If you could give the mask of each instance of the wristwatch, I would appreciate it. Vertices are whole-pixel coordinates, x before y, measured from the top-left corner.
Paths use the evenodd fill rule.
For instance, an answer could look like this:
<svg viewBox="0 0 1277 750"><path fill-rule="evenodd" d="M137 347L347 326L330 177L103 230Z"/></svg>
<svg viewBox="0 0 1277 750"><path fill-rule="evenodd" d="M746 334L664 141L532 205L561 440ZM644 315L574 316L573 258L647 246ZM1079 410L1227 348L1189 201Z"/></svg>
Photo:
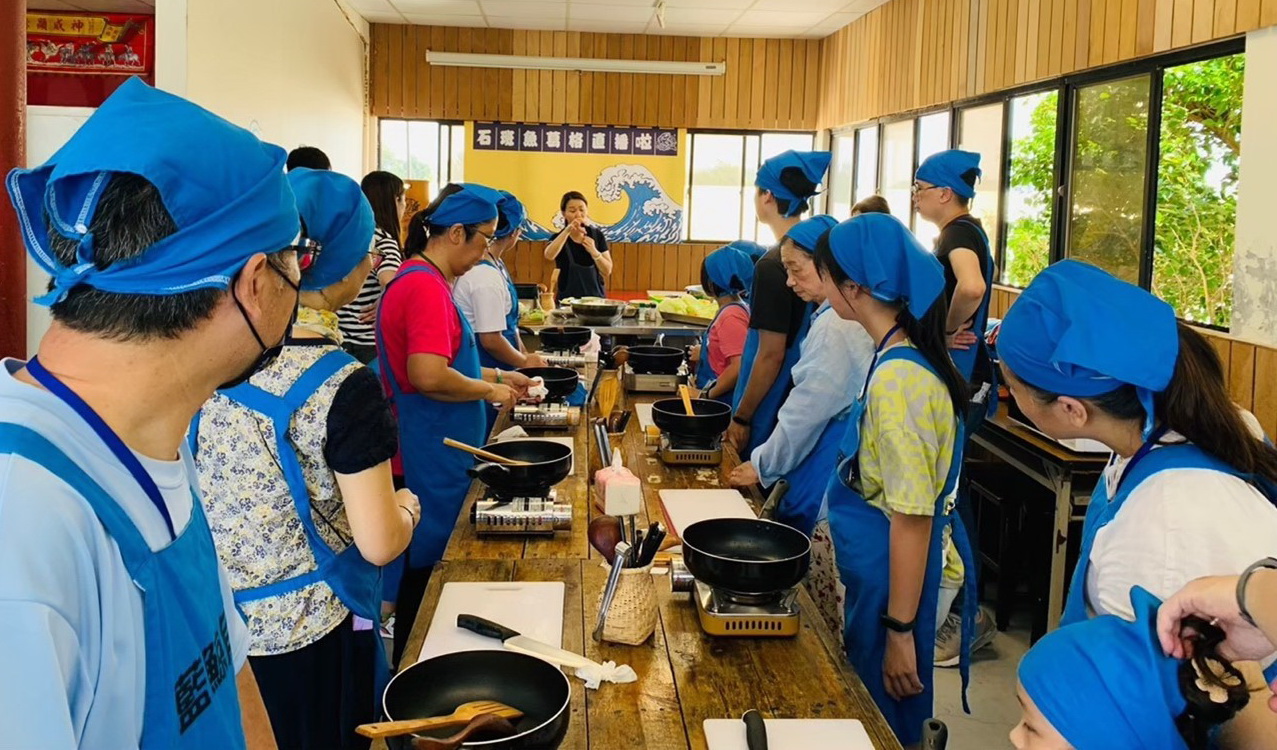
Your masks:
<svg viewBox="0 0 1277 750"><path fill-rule="evenodd" d="M751 427L751 420L742 417L738 415L733 415L732 422L744 427Z"/></svg>
<svg viewBox="0 0 1277 750"><path fill-rule="evenodd" d="M1247 609L1245 598L1247 585L1252 574L1261 569L1277 569L1277 558L1268 557L1251 564L1239 577L1236 589L1236 598L1239 611L1244 620L1252 626L1259 627Z"/></svg>
<svg viewBox="0 0 1277 750"><path fill-rule="evenodd" d="M881 624L889 630L898 633L910 633L915 629L917 621L916 618L908 622L902 622L892 617L888 614L884 612L880 617Z"/></svg>

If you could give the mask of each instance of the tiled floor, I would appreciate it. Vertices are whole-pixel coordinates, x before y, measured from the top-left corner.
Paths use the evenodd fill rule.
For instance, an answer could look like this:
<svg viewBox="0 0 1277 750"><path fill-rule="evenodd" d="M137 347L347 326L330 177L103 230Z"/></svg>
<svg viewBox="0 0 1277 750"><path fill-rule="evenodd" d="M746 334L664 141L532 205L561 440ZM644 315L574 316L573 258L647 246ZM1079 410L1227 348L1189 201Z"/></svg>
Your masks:
<svg viewBox="0 0 1277 750"><path fill-rule="evenodd" d="M1029 646L1029 630L1013 619L1011 629L998 634L993 643L974 656L968 693L972 715L963 714L960 693L960 677L957 669L936 669L936 716L949 726L948 750L1003 750L1011 747L1007 734L1019 720L1020 713L1015 694L1017 665Z"/></svg>

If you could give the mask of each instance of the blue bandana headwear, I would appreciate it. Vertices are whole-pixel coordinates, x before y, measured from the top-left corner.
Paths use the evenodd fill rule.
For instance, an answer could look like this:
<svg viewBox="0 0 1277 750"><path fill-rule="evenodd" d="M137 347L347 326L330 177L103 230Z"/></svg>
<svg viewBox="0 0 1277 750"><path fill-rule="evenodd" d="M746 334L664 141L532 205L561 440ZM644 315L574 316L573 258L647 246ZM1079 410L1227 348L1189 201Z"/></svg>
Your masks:
<svg viewBox="0 0 1277 750"><path fill-rule="evenodd" d="M797 248L809 254L814 253L819 240L822 236L839 223L834 217L826 215L818 215L805 220L791 228L786 235Z"/></svg>
<svg viewBox="0 0 1277 750"><path fill-rule="evenodd" d="M204 288L228 288L235 274L253 254L278 252L294 242L300 227L295 199L283 172L287 153L190 102L131 78L116 90L61 149L40 167L11 170L6 184L20 224L24 243L33 260L53 277L53 290L34 301L47 306L62 301L72 289L82 284L107 292L149 295L171 295ZM178 229L134 258L99 269L95 263L94 238L89 228L103 191L114 173L131 173L152 182ZM46 219L54 232L79 243L76 262L68 267L59 263L49 243Z"/></svg>
<svg viewBox="0 0 1277 750"><path fill-rule="evenodd" d="M945 283L942 267L934 255L926 251L906 226L890 214L870 213L860 215L839 224L830 230L828 240L835 260L851 281L868 288L875 298L890 303L903 301L914 318L921 319L943 292Z"/></svg>
<svg viewBox="0 0 1277 750"><path fill-rule="evenodd" d="M734 293L739 294L748 292L753 284L755 260L744 251L736 247L734 243L711 252L705 259L705 269L710 281L719 289L720 293L729 294Z"/></svg>
<svg viewBox="0 0 1277 750"><path fill-rule="evenodd" d="M734 248L748 255L755 262L768 252L768 248L756 242L741 239L734 241L727 246Z"/></svg>
<svg viewBox="0 0 1277 750"><path fill-rule="evenodd" d="M1145 435L1152 433L1154 409L1153 394L1165 390L1171 381L1179 351L1178 326L1173 310L1165 301L1096 267L1073 260L1063 260L1045 269L1032 281L1004 317L997 340L1000 360L1022 381L1054 394L1083 398L1100 396L1125 385L1135 386L1146 412Z"/></svg>
<svg viewBox="0 0 1277 750"><path fill-rule="evenodd" d="M979 178L982 173L979 166L981 155L978 153L954 149L950 149L934 154L922 162L915 175L915 179L940 187L949 188L957 194L969 199L975 196L975 186L962 177L974 171L974 178Z"/></svg>
<svg viewBox="0 0 1277 750"><path fill-rule="evenodd" d="M498 206L502 199L501 193L491 188L473 183L458 183L462 189L447 196L433 213L426 219L430 225L448 227L456 224L467 225L481 224L496 219L498 215Z"/></svg>
<svg viewBox="0 0 1277 750"><path fill-rule="evenodd" d="M516 231L520 229L526 217L526 210L522 203L512 194L506 191L498 191L501 197L498 207L499 214L506 219L506 226L498 228L494 233L494 238L502 239L511 235Z"/></svg>
<svg viewBox="0 0 1277 750"><path fill-rule="evenodd" d="M1133 587L1130 596L1137 620L1131 623L1113 615L1105 615L1057 629L1040 639L1020 662L1018 673L1021 685L1043 715L1072 746L1084 750L1095 748L1140 748L1173 750L1187 748L1174 723L1187 704L1180 690L1177 676L1180 662L1163 654L1156 632L1156 615L1160 602L1143 588Z"/></svg>
<svg viewBox="0 0 1277 750"><path fill-rule="evenodd" d="M832 153L827 151L800 152L789 150L767 160L758 169L755 186L770 192L776 197L790 202L789 210L783 215L790 217L799 215L802 202L816 195L815 191L805 195L798 195L790 191L781 181L781 174L784 169L793 167L800 169L810 182L814 184L821 183L832 159Z"/></svg>
<svg viewBox="0 0 1277 750"><path fill-rule="evenodd" d="M297 167L286 176L294 192L307 237L319 243L320 251L313 265L303 272L300 287L304 290L321 290L345 278L367 257L375 226L373 211L358 183L346 176L335 172Z"/></svg>

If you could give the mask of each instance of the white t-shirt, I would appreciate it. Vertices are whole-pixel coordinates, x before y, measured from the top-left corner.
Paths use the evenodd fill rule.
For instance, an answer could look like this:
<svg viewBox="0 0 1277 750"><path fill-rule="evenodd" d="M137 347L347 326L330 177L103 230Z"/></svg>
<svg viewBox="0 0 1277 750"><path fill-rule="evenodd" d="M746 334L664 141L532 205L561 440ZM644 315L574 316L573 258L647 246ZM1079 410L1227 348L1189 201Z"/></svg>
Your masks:
<svg viewBox="0 0 1277 750"><path fill-rule="evenodd" d="M1090 558L1086 588L1088 606L1097 614L1115 614L1131 621L1130 587L1140 585L1163 600L1197 577L1239 574L1254 561L1277 553L1277 509L1252 485L1231 475L1203 469L1169 469L1156 473L1137 486L1111 521L1097 532ZM1129 459L1119 458L1104 471L1103 479L1111 495ZM1257 422L1248 412L1245 416L1254 433L1262 435ZM1167 433L1165 441L1183 440L1177 433Z"/></svg>
<svg viewBox="0 0 1277 750"><path fill-rule="evenodd" d="M476 333L503 332L506 327L506 316L511 307L510 291L505 277L498 268L480 263L456 280L453 292L454 301Z"/></svg>
<svg viewBox="0 0 1277 750"><path fill-rule="evenodd" d="M126 570L119 549L87 502L58 477L25 458L0 454L0 728L0 748L136 748L141 740L145 687L143 597ZM171 541L162 517L132 477L79 416L56 396L11 377L25 363L8 358L0 362L0 421L28 426L53 442L115 498L153 549L163 548ZM161 491L176 529L184 529L191 517L190 458L184 446L181 461L160 461L138 456ZM249 632L233 606L232 592L219 565L219 574L236 672L246 661Z"/></svg>

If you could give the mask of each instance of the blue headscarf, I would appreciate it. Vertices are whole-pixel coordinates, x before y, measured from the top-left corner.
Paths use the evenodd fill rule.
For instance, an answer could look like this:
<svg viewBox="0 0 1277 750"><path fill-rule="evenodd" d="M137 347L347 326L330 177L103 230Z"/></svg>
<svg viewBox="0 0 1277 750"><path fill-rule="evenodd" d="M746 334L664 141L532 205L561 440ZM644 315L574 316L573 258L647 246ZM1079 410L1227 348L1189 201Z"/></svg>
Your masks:
<svg viewBox="0 0 1277 750"><path fill-rule="evenodd" d="M755 261L744 251L735 247L733 243L711 252L704 260L706 273L712 283L719 289L720 293L734 293L739 294L748 292L752 288Z"/></svg>
<svg viewBox="0 0 1277 750"><path fill-rule="evenodd" d="M459 183L460 190L447 196L427 219L428 225L448 227L456 224L467 225L481 224L496 219L498 215L498 206L502 199L501 193L491 188L473 183Z"/></svg>
<svg viewBox="0 0 1277 750"><path fill-rule="evenodd" d="M499 215L505 218L506 224L505 228L499 227L494 233L494 238L502 239L511 235L520 229L526 217L526 210L522 203L512 194L506 191L497 191L501 197L498 207Z"/></svg>
<svg viewBox="0 0 1277 750"><path fill-rule="evenodd" d="M891 214L869 213L857 216L841 223L830 230L828 240L835 260L851 281L868 288L875 298L890 303L903 301L914 318L920 319L943 293L945 284L943 270L935 256L926 251L906 226Z"/></svg>
<svg viewBox="0 0 1277 750"><path fill-rule="evenodd" d="M1055 630L1040 639L1023 658L1018 669L1020 683L1043 715L1071 745L1079 750L1099 750L1105 748L1168 750L1187 748L1174 723L1188 705L1179 688L1177 675L1180 662L1163 654L1156 632L1156 616L1160 602L1146 590L1133 586L1130 597L1137 619L1132 623L1113 615L1104 615Z"/></svg>
<svg viewBox="0 0 1277 750"><path fill-rule="evenodd" d="M358 183L346 176L335 172L298 167L286 175L294 192L307 237L319 243L320 251L313 265L303 272L300 285L302 290L321 290L347 277L368 255L375 225L373 212Z"/></svg>
<svg viewBox="0 0 1277 750"><path fill-rule="evenodd" d="M797 248L809 254L814 253L820 237L837 225L837 220L831 216L825 215L818 215L805 220L791 228L786 235Z"/></svg>
<svg viewBox="0 0 1277 750"><path fill-rule="evenodd" d="M789 210L783 215L790 217L799 215L802 202L815 195L815 191L805 195L798 195L790 191L781 181L781 174L784 169L793 167L800 169L810 182L817 184L821 183L832 159L832 153L827 151L800 152L789 150L767 160L758 169L755 183L756 187L769 191L776 197L790 202Z"/></svg>
<svg viewBox="0 0 1277 750"><path fill-rule="evenodd" d="M743 252L756 262L765 255L768 251L767 247L756 242L741 239L733 242L727 246Z"/></svg>
<svg viewBox="0 0 1277 750"><path fill-rule="evenodd" d="M1179 351L1178 326L1172 307L1157 297L1094 266L1073 260L1062 260L1039 273L1003 318L998 340L998 351L1002 362L1023 382L1051 393L1082 398L1100 396L1127 384L1135 386L1146 412L1145 434L1150 433L1153 425L1153 394L1165 390L1171 381Z"/></svg>
<svg viewBox="0 0 1277 750"><path fill-rule="evenodd" d="M974 180L982 175L979 165L981 157L979 153L950 149L935 154L924 160L917 170L914 178L939 187L949 188L957 194L969 199L975 196ZM973 171L975 175L970 183L962 177Z"/></svg>
<svg viewBox="0 0 1277 750"><path fill-rule="evenodd" d="M43 305L54 305L80 284L116 294L171 295L204 288L228 288L233 277L253 254L278 252L294 242L300 227L293 193L283 172L287 153L190 102L131 78L116 90L61 149L40 167L11 170L6 185L20 224L24 243L33 260L53 277L53 290L34 301ZM94 236L88 229L106 184L114 173L130 173L150 180L179 230L152 245L137 257L100 269L95 265ZM62 266L50 246L45 217L54 232L79 243L75 264Z"/></svg>

